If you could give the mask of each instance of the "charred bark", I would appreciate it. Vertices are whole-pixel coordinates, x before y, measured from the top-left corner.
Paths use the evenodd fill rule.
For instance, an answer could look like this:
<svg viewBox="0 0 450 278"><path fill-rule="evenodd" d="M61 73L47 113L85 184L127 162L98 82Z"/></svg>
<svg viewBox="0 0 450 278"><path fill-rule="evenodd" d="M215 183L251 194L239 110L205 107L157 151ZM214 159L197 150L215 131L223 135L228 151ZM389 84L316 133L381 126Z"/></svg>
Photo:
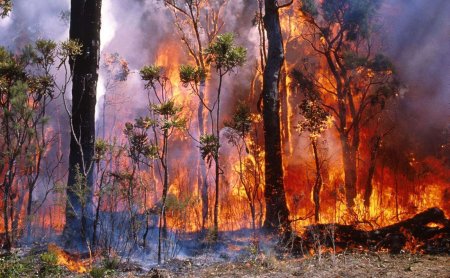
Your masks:
<svg viewBox="0 0 450 278"><path fill-rule="evenodd" d="M92 159L94 154L95 132L95 111L99 61L100 54L101 0L71 0L70 39L79 41L82 45L82 55L78 56L76 60L71 59L70 64L73 76L71 125L72 126L69 161L69 172L67 192L66 221L63 233L66 248L85 250L87 242L92 234L92 206L93 178ZM85 179L80 186L86 194L79 194L76 187L80 180L80 174Z"/></svg>
<svg viewBox="0 0 450 278"><path fill-rule="evenodd" d="M265 0L265 6L264 25L267 32L268 44L268 48L267 63L264 70L263 87L262 98L263 96L263 113L264 127L265 149L265 186L266 216L263 228L273 231L280 228L289 229L289 211L287 207L283 179L283 171L281 143L280 110L280 103L278 87L279 83L280 72L284 59L284 53L277 1L273 0Z"/></svg>

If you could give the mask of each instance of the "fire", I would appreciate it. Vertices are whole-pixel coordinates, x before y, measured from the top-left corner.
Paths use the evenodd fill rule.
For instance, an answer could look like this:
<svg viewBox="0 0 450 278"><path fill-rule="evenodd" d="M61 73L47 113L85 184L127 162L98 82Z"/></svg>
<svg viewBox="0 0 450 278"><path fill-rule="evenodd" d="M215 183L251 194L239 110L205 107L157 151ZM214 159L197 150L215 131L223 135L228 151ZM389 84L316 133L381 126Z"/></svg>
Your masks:
<svg viewBox="0 0 450 278"><path fill-rule="evenodd" d="M377 165L373 179L369 207L365 203L364 187L370 150L364 145L374 134L374 127L370 126L361 131L361 146L358 152L358 182L354 208L350 212L345 202L344 174L339 134L331 124L338 120L330 116L330 127L319 139L321 146L321 155L324 161L321 171L323 182L320 194L320 223L354 224L363 229L368 230L398 222L428 208L436 206L449 213L450 175L445 163L434 157L422 157L410 150L407 164L419 174L412 177L404 171L395 169L392 165ZM304 63L303 58L312 54L302 37L304 26L297 2L289 8L281 10L281 21L286 57L280 83L280 112L282 121L283 155L286 195L294 227L299 232L307 225L314 224L314 200L313 196L314 162L307 136L302 137L294 130L299 118L298 109L299 92L293 86L294 80L290 74L294 68ZM185 134L177 133L170 150L174 155L171 161L171 167L167 221L169 229L186 232L196 232L202 228L202 207L201 192L197 177L198 159L198 145ZM246 187L240 181L239 172L249 172L264 156L263 150L258 158L247 152L243 153L248 164L240 165L237 152L223 144L224 168L221 189L219 219L219 231L227 231L251 228L251 215ZM183 53L181 43L170 38L162 40L155 52L152 60L155 64L163 67L170 83L169 87L177 104L184 107L184 116L190 120L190 125L195 127L198 98L180 84L179 66L190 61L188 55ZM162 190L158 174L159 168L140 169L137 178L139 182L135 189L134 195L137 214L144 215L147 211L158 207ZM36 220L42 226L58 233L62 232L64 224L64 200L60 201L62 205L43 208ZM131 108L124 112L117 106L108 109L108 118L115 119L106 125L112 128L111 132L103 137L108 138L118 134L117 142L124 141L121 132L126 119L132 119L137 116ZM55 245L49 245L49 250L58 254L58 263L78 272L86 272L86 263L75 259ZM264 168L262 167L259 180L248 177L252 186L259 186L255 202L258 224L264 220ZM322 93L335 90L336 85L324 61L319 61L314 77L322 86ZM209 189L209 211L208 228L212 223L214 184L212 169L207 169ZM129 170L132 166L122 156L111 162L113 170ZM206 91L206 102L213 91L214 82L212 73L208 80ZM120 199L111 212L125 212L128 208ZM329 105L335 104L338 100L336 95L328 94L323 100ZM358 72L371 79L375 73L371 70ZM204 110L205 127L209 128L208 112ZM115 202L106 200L101 208L106 211L108 205ZM250 139L245 143L262 146L262 142L254 142ZM123 93L128 95L131 87L124 86ZM443 227L432 222L428 227ZM405 235L411 243L415 241L410 235ZM325 45L325 38L320 36L319 41ZM118 185L122 191L125 185ZM24 215L24 207L19 211ZM21 218L19 226L24 226ZM249 102L257 102L250 98ZM232 98L230 106L234 104Z"/></svg>
<svg viewBox="0 0 450 278"><path fill-rule="evenodd" d="M75 259L55 244L52 243L48 245L48 251L56 254L58 261L57 260L58 265L64 266L69 270L73 272L82 273L88 272L87 271L88 262L85 260L77 260Z"/></svg>

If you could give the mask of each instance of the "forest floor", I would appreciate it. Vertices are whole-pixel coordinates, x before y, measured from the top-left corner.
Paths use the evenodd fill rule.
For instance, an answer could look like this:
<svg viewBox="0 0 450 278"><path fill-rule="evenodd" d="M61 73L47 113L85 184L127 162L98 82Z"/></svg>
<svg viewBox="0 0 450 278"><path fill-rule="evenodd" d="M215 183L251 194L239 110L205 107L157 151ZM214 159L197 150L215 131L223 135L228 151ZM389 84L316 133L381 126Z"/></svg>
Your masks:
<svg viewBox="0 0 450 278"><path fill-rule="evenodd" d="M117 277L133 277L133 275L147 277L269 277L365 277L450 277L450 256L415 255L407 254L394 255L384 254L352 253L354 254L324 255L319 259L318 257L277 259L276 257L261 257L240 261L215 263L207 266L196 265L194 260L178 261L177 263L169 262L166 267L153 269L146 273L120 276Z"/></svg>
<svg viewBox="0 0 450 278"><path fill-rule="evenodd" d="M80 274L68 271L65 267L55 266L48 260L42 260L42 255L35 257L26 257L9 262L0 257L0 277L72 277L76 278L87 277L149 277L153 278L186 277L302 277L414 277L450 277L450 255L437 255L405 254L393 255L386 253L358 252L359 253L324 254L320 256L309 256L300 258L286 257L281 257L275 254L239 255L233 258L222 256L219 262L215 254L203 254L195 257L183 259L173 259L160 266L154 267L144 267L139 262L118 264L114 269L107 269L104 265L90 268L87 273Z"/></svg>

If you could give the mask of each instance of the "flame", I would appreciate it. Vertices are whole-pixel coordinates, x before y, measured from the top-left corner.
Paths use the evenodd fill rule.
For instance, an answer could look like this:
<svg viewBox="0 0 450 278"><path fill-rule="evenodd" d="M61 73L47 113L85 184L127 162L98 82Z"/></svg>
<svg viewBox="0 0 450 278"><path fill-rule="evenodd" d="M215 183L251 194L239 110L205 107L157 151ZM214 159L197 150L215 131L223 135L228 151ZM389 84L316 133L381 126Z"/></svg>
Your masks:
<svg viewBox="0 0 450 278"><path fill-rule="evenodd" d="M64 266L69 270L73 272L82 273L83 273L87 272L87 268L88 262L86 261L80 260L76 260L63 250L55 244L52 243L48 245L48 251L56 254L58 260L57 263L59 265Z"/></svg>

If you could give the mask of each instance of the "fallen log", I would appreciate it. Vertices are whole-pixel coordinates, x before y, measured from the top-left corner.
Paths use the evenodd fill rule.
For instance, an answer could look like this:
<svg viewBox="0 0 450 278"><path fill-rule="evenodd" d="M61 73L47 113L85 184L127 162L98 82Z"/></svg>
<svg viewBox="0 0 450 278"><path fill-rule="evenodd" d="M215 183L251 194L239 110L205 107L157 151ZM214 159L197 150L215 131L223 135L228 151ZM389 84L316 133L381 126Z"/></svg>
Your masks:
<svg viewBox="0 0 450 278"><path fill-rule="evenodd" d="M336 251L354 249L363 249L374 251L386 250L392 253L399 253L403 250L413 252L420 252L428 254L450 254L450 221L445 216L444 212L438 208L432 208L420 213L409 219L381 228L369 231L360 230L353 225L329 224L318 224L307 226L305 231L302 236L291 238L289 243L294 253L299 254L316 250L323 247L332 248Z"/></svg>

